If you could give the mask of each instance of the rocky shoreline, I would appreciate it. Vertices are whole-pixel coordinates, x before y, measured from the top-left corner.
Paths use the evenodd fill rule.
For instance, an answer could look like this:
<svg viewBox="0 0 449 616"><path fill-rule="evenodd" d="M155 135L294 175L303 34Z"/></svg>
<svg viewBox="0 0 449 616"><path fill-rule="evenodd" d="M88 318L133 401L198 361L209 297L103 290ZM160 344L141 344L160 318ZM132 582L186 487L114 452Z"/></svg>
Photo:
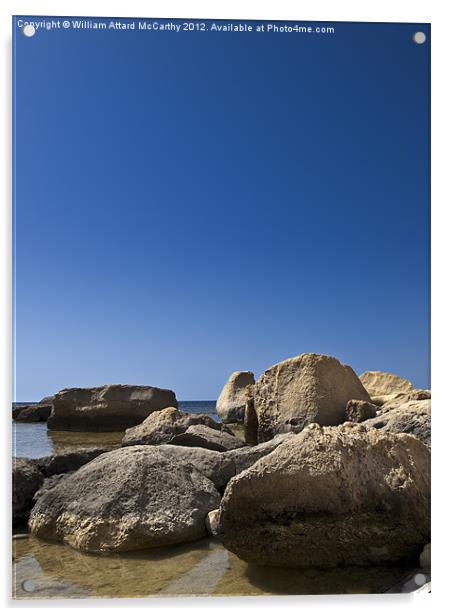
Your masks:
<svg viewBox="0 0 449 616"><path fill-rule="evenodd" d="M277 363L255 380L252 372L233 372L216 403L221 423L207 415L182 413L173 391L144 386L110 385L87 389L79 388L65 389L37 404L13 410L13 421L47 421L48 430L85 431L124 431L121 448L110 450L93 448L36 459L15 458L13 462L13 525L26 524L35 537L66 543L75 549L93 553L115 553L187 543L212 535L243 561L260 565L300 568L366 567L409 563L430 570L430 391L414 389L409 381L388 373L368 372L358 377L352 369L330 356L305 354ZM233 423L244 430L244 440L234 433Z"/></svg>

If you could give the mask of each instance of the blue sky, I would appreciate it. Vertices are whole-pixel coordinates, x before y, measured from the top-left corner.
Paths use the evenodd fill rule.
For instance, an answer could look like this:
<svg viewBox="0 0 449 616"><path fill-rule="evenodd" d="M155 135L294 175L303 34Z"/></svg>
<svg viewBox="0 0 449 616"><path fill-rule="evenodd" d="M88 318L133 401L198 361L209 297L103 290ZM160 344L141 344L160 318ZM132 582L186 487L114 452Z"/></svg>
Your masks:
<svg viewBox="0 0 449 616"><path fill-rule="evenodd" d="M16 400L34 400L68 386L91 386L107 383L148 384L175 389L178 399L214 399L233 370L253 370L257 375L279 360L308 351L333 355L357 370L389 370L411 379L417 387L429 387L429 131L429 44L415 45L411 35L418 29L429 33L428 25L336 23L334 35L66 30L39 31L33 38L15 35L15 230Z"/></svg>

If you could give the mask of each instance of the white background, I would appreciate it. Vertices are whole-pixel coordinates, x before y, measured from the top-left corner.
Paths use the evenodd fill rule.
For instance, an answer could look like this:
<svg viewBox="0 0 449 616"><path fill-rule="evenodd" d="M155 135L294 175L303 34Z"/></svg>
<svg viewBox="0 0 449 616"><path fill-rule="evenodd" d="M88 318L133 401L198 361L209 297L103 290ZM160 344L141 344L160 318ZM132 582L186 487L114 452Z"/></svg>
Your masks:
<svg viewBox="0 0 449 616"><path fill-rule="evenodd" d="M447 613L449 603L446 589L449 572L448 562L447 523L449 512L446 494L448 486L447 459L449 410L445 391L449 377L447 321L449 317L448 286L448 250L449 238L448 219L449 197L448 193L449 169L447 146L449 139L447 117L449 113L448 80L448 63L449 20L444 0L379 0L375 1L323 0L310 1L278 0L180 1L95 0L61 1L3 0L0 8L2 61L0 65L2 144L0 152L0 188L2 200L0 211L0 304L1 318L0 389L3 432L2 465L2 536L3 540L2 567L2 598L6 607L18 610L78 609L138 609L186 612L254 610L272 615L274 611L282 610L290 613L339 614L403 614ZM11 352L11 18L13 14L57 16L62 15L244 19L279 19L323 21L431 22L432 26L432 354L432 464L433 495L432 594L419 598L408 595L300 597L276 597L225 599L96 600L12 602L9 598L11 585L10 572L10 520L11 390L12 375Z"/></svg>

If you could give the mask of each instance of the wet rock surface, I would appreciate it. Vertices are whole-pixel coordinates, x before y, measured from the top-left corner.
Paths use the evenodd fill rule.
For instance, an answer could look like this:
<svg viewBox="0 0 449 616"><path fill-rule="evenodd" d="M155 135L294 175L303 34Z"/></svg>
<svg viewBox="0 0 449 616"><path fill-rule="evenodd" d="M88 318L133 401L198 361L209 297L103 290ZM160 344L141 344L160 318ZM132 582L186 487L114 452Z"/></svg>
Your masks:
<svg viewBox="0 0 449 616"><path fill-rule="evenodd" d="M13 458L12 469L12 516L13 526L25 522L33 505L33 497L42 485L44 481L44 476L40 471L36 463L32 460L24 458Z"/></svg>
<svg viewBox="0 0 449 616"><path fill-rule="evenodd" d="M388 434L375 430L366 430L363 425L348 423L338 427L324 428L314 425L288 440L248 469L230 480L221 502L219 530L225 546L244 560L270 566L308 567L365 566L416 559L428 538L430 527L430 453L427 447L413 436Z"/></svg>

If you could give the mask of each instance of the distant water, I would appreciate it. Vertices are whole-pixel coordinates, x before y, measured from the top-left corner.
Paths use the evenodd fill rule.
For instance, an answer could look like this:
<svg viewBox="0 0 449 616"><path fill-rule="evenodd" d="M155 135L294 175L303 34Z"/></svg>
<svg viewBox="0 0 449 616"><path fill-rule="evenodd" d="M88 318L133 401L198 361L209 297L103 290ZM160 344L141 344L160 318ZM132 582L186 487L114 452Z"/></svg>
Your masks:
<svg viewBox="0 0 449 616"><path fill-rule="evenodd" d="M48 431L45 421L38 423L13 423L13 456L21 457L37 458L74 449L86 447L110 447L119 446L123 436L123 432L107 432L103 433L93 432L70 432ZM215 401L179 401L179 409L185 412L194 413L205 413L218 420ZM33 402L19 402L12 406L22 406Z"/></svg>

